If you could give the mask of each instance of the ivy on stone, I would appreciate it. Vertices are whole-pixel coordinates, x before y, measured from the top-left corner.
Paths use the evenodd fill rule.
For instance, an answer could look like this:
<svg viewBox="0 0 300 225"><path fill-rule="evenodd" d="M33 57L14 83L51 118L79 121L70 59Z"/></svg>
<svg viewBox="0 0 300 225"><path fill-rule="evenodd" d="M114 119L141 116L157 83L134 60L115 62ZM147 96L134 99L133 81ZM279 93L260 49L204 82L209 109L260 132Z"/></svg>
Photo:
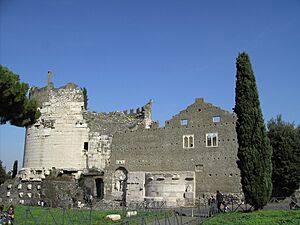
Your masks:
<svg viewBox="0 0 300 225"><path fill-rule="evenodd" d="M87 110L88 102L87 90L84 86L84 88L82 88L82 91L84 99L84 109Z"/></svg>

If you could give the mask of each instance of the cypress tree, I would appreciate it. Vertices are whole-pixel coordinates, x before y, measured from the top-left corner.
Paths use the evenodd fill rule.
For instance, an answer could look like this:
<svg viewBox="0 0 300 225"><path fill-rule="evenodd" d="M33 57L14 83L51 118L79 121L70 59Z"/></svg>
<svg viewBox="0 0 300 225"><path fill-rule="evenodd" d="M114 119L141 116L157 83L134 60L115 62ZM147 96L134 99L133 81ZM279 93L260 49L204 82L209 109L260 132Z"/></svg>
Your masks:
<svg viewBox="0 0 300 225"><path fill-rule="evenodd" d="M12 174L12 178L15 178L18 172L18 160L15 160L13 166Z"/></svg>
<svg viewBox="0 0 300 225"><path fill-rule="evenodd" d="M272 190L272 183L271 179L272 171L272 163L271 159L272 155L272 149L267 134L260 106L259 97L256 85L256 82L248 54L244 52L239 54L236 63L236 67L237 71L236 76L236 87L235 106L234 110L237 115L237 120L236 129L239 146L238 151L238 158L237 163L241 173L241 182L246 202L253 206L255 210L261 209L266 205L270 198Z"/></svg>

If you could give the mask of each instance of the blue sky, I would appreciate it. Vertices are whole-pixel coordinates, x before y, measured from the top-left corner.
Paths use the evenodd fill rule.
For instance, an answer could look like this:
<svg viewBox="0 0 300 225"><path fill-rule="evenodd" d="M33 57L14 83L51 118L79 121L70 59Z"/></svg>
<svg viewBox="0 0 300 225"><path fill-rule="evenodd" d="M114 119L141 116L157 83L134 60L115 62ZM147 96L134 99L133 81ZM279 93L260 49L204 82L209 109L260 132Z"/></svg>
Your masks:
<svg viewBox="0 0 300 225"><path fill-rule="evenodd" d="M285 121L300 123L299 85L300 79L300 0L280 1L242 1L236 0L218 1L136 0L105 1L99 0L78 1L66 0L47 0L43 1L33 0L0 0L0 63L6 66L32 86L45 87L48 69L53 72L53 80L56 87L72 82L88 89L89 111L113 111L139 107L153 98L153 120L159 120L161 125L168 119L194 102L196 97L204 97L206 101L231 111L234 106L235 78L235 61L239 52L246 51L250 56L257 82L264 117L266 121L278 114L282 114ZM18 158L20 168L23 156L25 129L2 125L0 129L0 158L10 170L14 160Z"/></svg>

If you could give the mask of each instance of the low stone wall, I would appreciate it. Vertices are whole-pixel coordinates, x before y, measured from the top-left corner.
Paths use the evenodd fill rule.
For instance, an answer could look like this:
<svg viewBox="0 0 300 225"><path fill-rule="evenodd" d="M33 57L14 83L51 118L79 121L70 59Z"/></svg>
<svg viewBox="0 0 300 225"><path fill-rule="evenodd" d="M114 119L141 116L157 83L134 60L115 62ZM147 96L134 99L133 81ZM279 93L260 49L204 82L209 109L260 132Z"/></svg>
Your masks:
<svg viewBox="0 0 300 225"><path fill-rule="evenodd" d="M36 181L32 182L21 182L19 179L15 178L17 179L12 179L8 180L3 184L1 185L0 190L0 195L1 197L0 202L1 202L5 204L19 204L34 205L40 198L41 182Z"/></svg>
<svg viewBox="0 0 300 225"><path fill-rule="evenodd" d="M83 202L83 193L82 189L78 186L74 180L70 181L61 181L49 180L30 182L23 182L18 179L10 179L0 186L0 203L18 205L16 204L33 205L41 205L41 202L43 202L44 206L59 207L70 207L77 206L78 202Z"/></svg>

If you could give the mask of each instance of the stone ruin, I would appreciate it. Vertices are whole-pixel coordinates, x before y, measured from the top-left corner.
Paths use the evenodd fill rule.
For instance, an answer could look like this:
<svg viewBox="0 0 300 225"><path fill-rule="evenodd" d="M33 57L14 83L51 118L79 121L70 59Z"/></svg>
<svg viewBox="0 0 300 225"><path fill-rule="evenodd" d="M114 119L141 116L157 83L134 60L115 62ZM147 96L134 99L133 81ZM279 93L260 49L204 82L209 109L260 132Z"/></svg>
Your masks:
<svg viewBox="0 0 300 225"><path fill-rule="evenodd" d="M23 166L19 175L20 181L18 185L39 184L42 188L45 179L54 168L60 175L71 176L74 182L80 179L86 196L91 196L95 200L115 201L121 203L152 201L166 201L168 206L180 206L193 205L201 199L215 193L217 189L226 194L241 195L240 174L236 164L238 144L235 129L236 115L206 102L201 98L197 98L195 102L168 120L162 128L158 123L152 120L152 104L151 100L144 106L135 110L108 112L89 112L84 107L84 96L81 88L71 83L59 88L55 88L49 72L47 86L42 88L33 87L30 91L30 98L38 100L41 116L36 123L26 129L26 137ZM21 200L26 196L30 199L28 190L16 189L15 198ZM7 191L5 199L10 199L12 194ZM37 185L31 187L37 190ZM36 193L30 195L39 197Z"/></svg>

